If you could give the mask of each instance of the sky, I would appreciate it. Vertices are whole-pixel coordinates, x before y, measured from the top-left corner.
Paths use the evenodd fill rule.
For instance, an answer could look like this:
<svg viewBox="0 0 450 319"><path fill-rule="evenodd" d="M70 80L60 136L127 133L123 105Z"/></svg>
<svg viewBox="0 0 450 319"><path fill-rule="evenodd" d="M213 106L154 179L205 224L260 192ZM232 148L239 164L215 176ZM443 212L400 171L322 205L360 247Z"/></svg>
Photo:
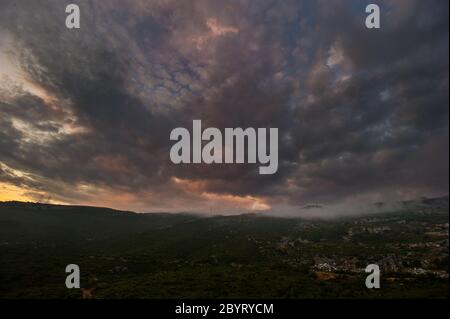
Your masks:
<svg viewBox="0 0 450 319"><path fill-rule="evenodd" d="M449 186L449 119L448 1L444 0L302 0L229 0L201 0L185 1L163 0L20 1L0 0L0 200L47 201L52 203L94 205L141 212L177 212L238 213L259 211L292 212L310 203L355 206L363 202L390 201L447 195ZM170 160L170 131L177 127L191 128L193 119L201 120L204 127L279 128L279 166L276 175L259 175L255 164L173 164ZM381 29L366 29L365 5L376 2L381 8ZM71 3L79 4L81 12L81 29L67 29L65 7Z"/></svg>

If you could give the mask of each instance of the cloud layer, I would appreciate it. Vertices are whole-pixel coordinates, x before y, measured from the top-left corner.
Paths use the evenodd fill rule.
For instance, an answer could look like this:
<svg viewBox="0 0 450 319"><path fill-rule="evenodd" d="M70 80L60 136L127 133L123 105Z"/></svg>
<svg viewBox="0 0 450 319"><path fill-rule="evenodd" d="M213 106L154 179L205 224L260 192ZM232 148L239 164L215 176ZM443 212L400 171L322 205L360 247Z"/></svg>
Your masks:
<svg viewBox="0 0 450 319"><path fill-rule="evenodd" d="M136 0L78 1L81 11L81 30L65 29L65 1L23 2L1 0L0 5L0 175L0 192L18 197L39 198L47 194L56 202L102 205L142 211L176 211L237 212L302 206L311 202L331 203L366 200L382 200L447 194L449 181L448 94L448 1L379 1L382 11L381 30L369 30L364 27L366 1L209 1ZM280 136L280 161L278 173L272 176L259 175L255 165L175 165L170 162L170 131L178 126L191 127L193 119L201 119L204 126L225 127L278 127Z"/></svg>

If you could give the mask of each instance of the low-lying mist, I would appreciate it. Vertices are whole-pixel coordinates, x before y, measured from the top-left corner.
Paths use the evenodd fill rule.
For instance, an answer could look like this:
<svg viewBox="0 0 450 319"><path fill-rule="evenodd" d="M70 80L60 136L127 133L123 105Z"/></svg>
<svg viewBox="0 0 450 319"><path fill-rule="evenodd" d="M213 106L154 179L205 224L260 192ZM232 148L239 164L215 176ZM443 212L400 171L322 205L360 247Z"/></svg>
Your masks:
<svg viewBox="0 0 450 319"><path fill-rule="evenodd" d="M356 201L339 203L330 205L314 204L309 204L301 207L297 206L280 205L260 214L267 216L291 218L318 219L335 219L345 217L352 217L378 214L394 212L433 205L443 206L448 209L448 194L447 196L430 199L424 198L415 200L401 201L371 202Z"/></svg>

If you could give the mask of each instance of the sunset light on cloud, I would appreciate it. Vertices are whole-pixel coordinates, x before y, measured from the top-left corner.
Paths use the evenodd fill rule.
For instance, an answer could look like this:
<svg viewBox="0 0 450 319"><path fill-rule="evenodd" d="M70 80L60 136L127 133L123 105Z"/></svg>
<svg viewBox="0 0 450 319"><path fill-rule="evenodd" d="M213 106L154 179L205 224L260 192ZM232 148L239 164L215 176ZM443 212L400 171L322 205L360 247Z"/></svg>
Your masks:
<svg viewBox="0 0 450 319"><path fill-rule="evenodd" d="M53 203L105 206L138 212L179 211L225 214L260 211L276 212L279 207L293 211L310 202L337 204L363 198L407 199L411 196L438 196L448 194L448 41L447 1L442 1L431 7L418 0L408 2L380 1L382 8L391 18L380 31L367 33L363 26L365 1L231 1L225 5L220 1L79 1L83 17L80 31L64 28L64 5L54 0L19 2L6 0L0 2L0 200L37 201L44 198ZM194 119L201 120L205 127L228 128L279 128L279 165L277 173L270 176L259 175L255 164L204 164L175 165L170 160L170 131L177 127L191 127Z"/></svg>

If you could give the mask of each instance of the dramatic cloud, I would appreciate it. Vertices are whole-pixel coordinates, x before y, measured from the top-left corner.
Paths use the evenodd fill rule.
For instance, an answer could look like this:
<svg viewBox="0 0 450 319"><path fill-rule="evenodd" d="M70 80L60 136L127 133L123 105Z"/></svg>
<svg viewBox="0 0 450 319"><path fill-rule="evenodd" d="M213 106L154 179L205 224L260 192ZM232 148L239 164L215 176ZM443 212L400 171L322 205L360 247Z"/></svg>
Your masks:
<svg viewBox="0 0 450 319"><path fill-rule="evenodd" d="M213 1L136 0L76 1L45 0L29 2L0 0L0 199L36 200L49 197L55 202L99 205L142 211L242 212L252 210L292 211L310 202L335 203L399 199L447 194L449 181L448 92L448 2L436 0L379 1L382 11L382 28L371 31L364 26L366 1L311 0ZM225 127L278 127L280 136L278 173L273 175L259 175L256 165L242 164L205 165L174 165L169 159L170 131L177 126L191 127L193 119L201 119L204 126ZM65 6L73 2L80 4L82 29L70 30L65 27Z"/></svg>

